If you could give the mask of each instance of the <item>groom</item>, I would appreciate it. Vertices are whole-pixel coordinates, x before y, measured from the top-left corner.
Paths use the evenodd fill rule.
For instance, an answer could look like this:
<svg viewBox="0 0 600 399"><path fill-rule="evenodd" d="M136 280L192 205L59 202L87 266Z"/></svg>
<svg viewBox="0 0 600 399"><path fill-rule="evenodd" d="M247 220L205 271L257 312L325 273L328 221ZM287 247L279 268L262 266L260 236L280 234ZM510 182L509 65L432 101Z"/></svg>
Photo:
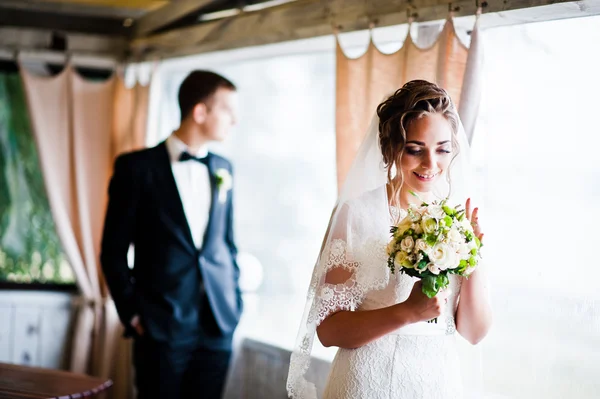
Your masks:
<svg viewBox="0 0 600 399"><path fill-rule="evenodd" d="M233 333L241 316L242 304L238 283L239 271L236 261L236 247L234 242L231 164L225 159L206 150L209 141L223 141L236 121L237 96L235 86L222 76L208 71L193 71L181 84L178 96L182 123L166 140L153 148L126 154L117 158L109 189L109 202L105 220L101 252L102 268L120 318L125 327L125 335L134 337L134 360L138 398L220 398L231 355ZM127 256L130 245L134 246L135 259L133 269L128 267Z"/></svg>

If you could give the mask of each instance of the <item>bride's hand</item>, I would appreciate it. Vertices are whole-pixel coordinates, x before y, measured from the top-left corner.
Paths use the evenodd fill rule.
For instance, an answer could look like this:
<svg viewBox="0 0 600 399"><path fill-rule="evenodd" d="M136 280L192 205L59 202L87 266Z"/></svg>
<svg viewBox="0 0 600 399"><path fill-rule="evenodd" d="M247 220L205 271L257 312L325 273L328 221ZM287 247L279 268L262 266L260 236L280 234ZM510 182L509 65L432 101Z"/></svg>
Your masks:
<svg viewBox="0 0 600 399"><path fill-rule="evenodd" d="M431 298L427 297L422 291L422 282L418 281L414 285L408 298L404 303L410 310L413 315L414 322L428 321L441 315L445 307L451 291L450 289L441 290L435 297Z"/></svg>
<svg viewBox="0 0 600 399"><path fill-rule="evenodd" d="M471 210L471 199L469 198L466 202L466 207L465 205L467 219L471 222L475 235L482 241L484 235L480 226L478 218L478 209L477 207Z"/></svg>

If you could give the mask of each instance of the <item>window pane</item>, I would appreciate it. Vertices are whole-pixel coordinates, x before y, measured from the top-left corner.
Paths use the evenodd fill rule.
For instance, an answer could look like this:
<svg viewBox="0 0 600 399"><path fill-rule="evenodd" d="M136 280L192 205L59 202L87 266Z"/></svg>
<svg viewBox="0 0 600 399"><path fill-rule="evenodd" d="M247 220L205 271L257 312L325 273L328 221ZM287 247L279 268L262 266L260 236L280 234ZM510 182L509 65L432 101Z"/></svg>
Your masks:
<svg viewBox="0 0 600 399"><path fill-rule="evenodd" d="M234 164L235 218L237 243L240 249L257 257L262 265L265 277L259 292L263 294L297 294L298 300L302 302L337 193L335 158L335 58L333 52L313 52L281 56L252 57L241 62L212 63L209 68L229 78L238 88L240 108L239 125L225 143L212 145L213 150L230 158ZM190 69L186 69L175 76L165 73L161 75L165 91L158 109L161 128L159 139L165 139L180 122L176 95L179 85Z"/></svg>
<svg viewBox="0 0 600 399"><path fill-rule="evenodd" d="M74 283L74 277L71 268L62 251L56 232L46 195L35 143L32 133L21 80L18 73L0 72L0 281L27 283L33 282L52 283Z"/></svg>
<svg viewBox="0 0 600 399"><path fill-rule="evenodd" d="M600 293L598 287L600 268L593 252L600 236L597 227L600 223L600 166L595 153L600 146L598 105L600 58L597 44L600 40L600 18L592 17L490 29L485 32L485 90L473 149L486 190L482 216L488 244L485 254L492 280L495 323L491 334L484 344L486 382L491 391L517 398L591 398L598 396L600 367Z"/></svg>

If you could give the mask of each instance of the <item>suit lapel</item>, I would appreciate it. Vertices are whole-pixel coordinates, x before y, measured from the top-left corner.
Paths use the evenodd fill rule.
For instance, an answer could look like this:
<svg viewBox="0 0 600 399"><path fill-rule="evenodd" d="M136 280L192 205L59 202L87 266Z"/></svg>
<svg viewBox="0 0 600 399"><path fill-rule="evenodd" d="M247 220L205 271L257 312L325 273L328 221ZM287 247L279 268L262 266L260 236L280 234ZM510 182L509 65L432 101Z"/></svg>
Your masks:
<svg viewBox="0 0 600 399"><path fill-rule="evenodd" d="M159 161L157 170L157 174L159 182L157 186L164 205L164 209L174 223L175 233L186 243L191 246L191 250L195 250L195 246L193 240L190 227L186 217L182 202L173 173L167 148L165 142L162 142L157 148L159 155Z"/></svg>
<svg viewBox="0 0 600 399"><path fill-rule="evenodd" d="M202 249L206 247L207 240L213 227L214 222L217 209L219 205L218 196L218 190L216 178L216 171L217 167L216 162L216 158L209 153L208 156L208 167L209 177L211 189L211 203L210 207L208 223L206 229L203 239Z"/></svg>

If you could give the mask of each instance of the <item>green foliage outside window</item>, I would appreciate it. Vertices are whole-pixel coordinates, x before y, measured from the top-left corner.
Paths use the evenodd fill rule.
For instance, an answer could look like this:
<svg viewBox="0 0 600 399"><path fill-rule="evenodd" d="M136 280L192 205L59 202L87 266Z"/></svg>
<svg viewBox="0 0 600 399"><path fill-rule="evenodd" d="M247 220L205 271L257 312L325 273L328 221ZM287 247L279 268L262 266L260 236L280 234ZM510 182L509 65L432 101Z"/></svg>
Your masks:
<svg viewBox="0 0 600 399"><path fill-rule="evenodd" d="M0 73L0 281L23 283L74 283L74 277L71 266L62 250L50 210L28 113L25 95L21 79L18 73Z"/></svg>

